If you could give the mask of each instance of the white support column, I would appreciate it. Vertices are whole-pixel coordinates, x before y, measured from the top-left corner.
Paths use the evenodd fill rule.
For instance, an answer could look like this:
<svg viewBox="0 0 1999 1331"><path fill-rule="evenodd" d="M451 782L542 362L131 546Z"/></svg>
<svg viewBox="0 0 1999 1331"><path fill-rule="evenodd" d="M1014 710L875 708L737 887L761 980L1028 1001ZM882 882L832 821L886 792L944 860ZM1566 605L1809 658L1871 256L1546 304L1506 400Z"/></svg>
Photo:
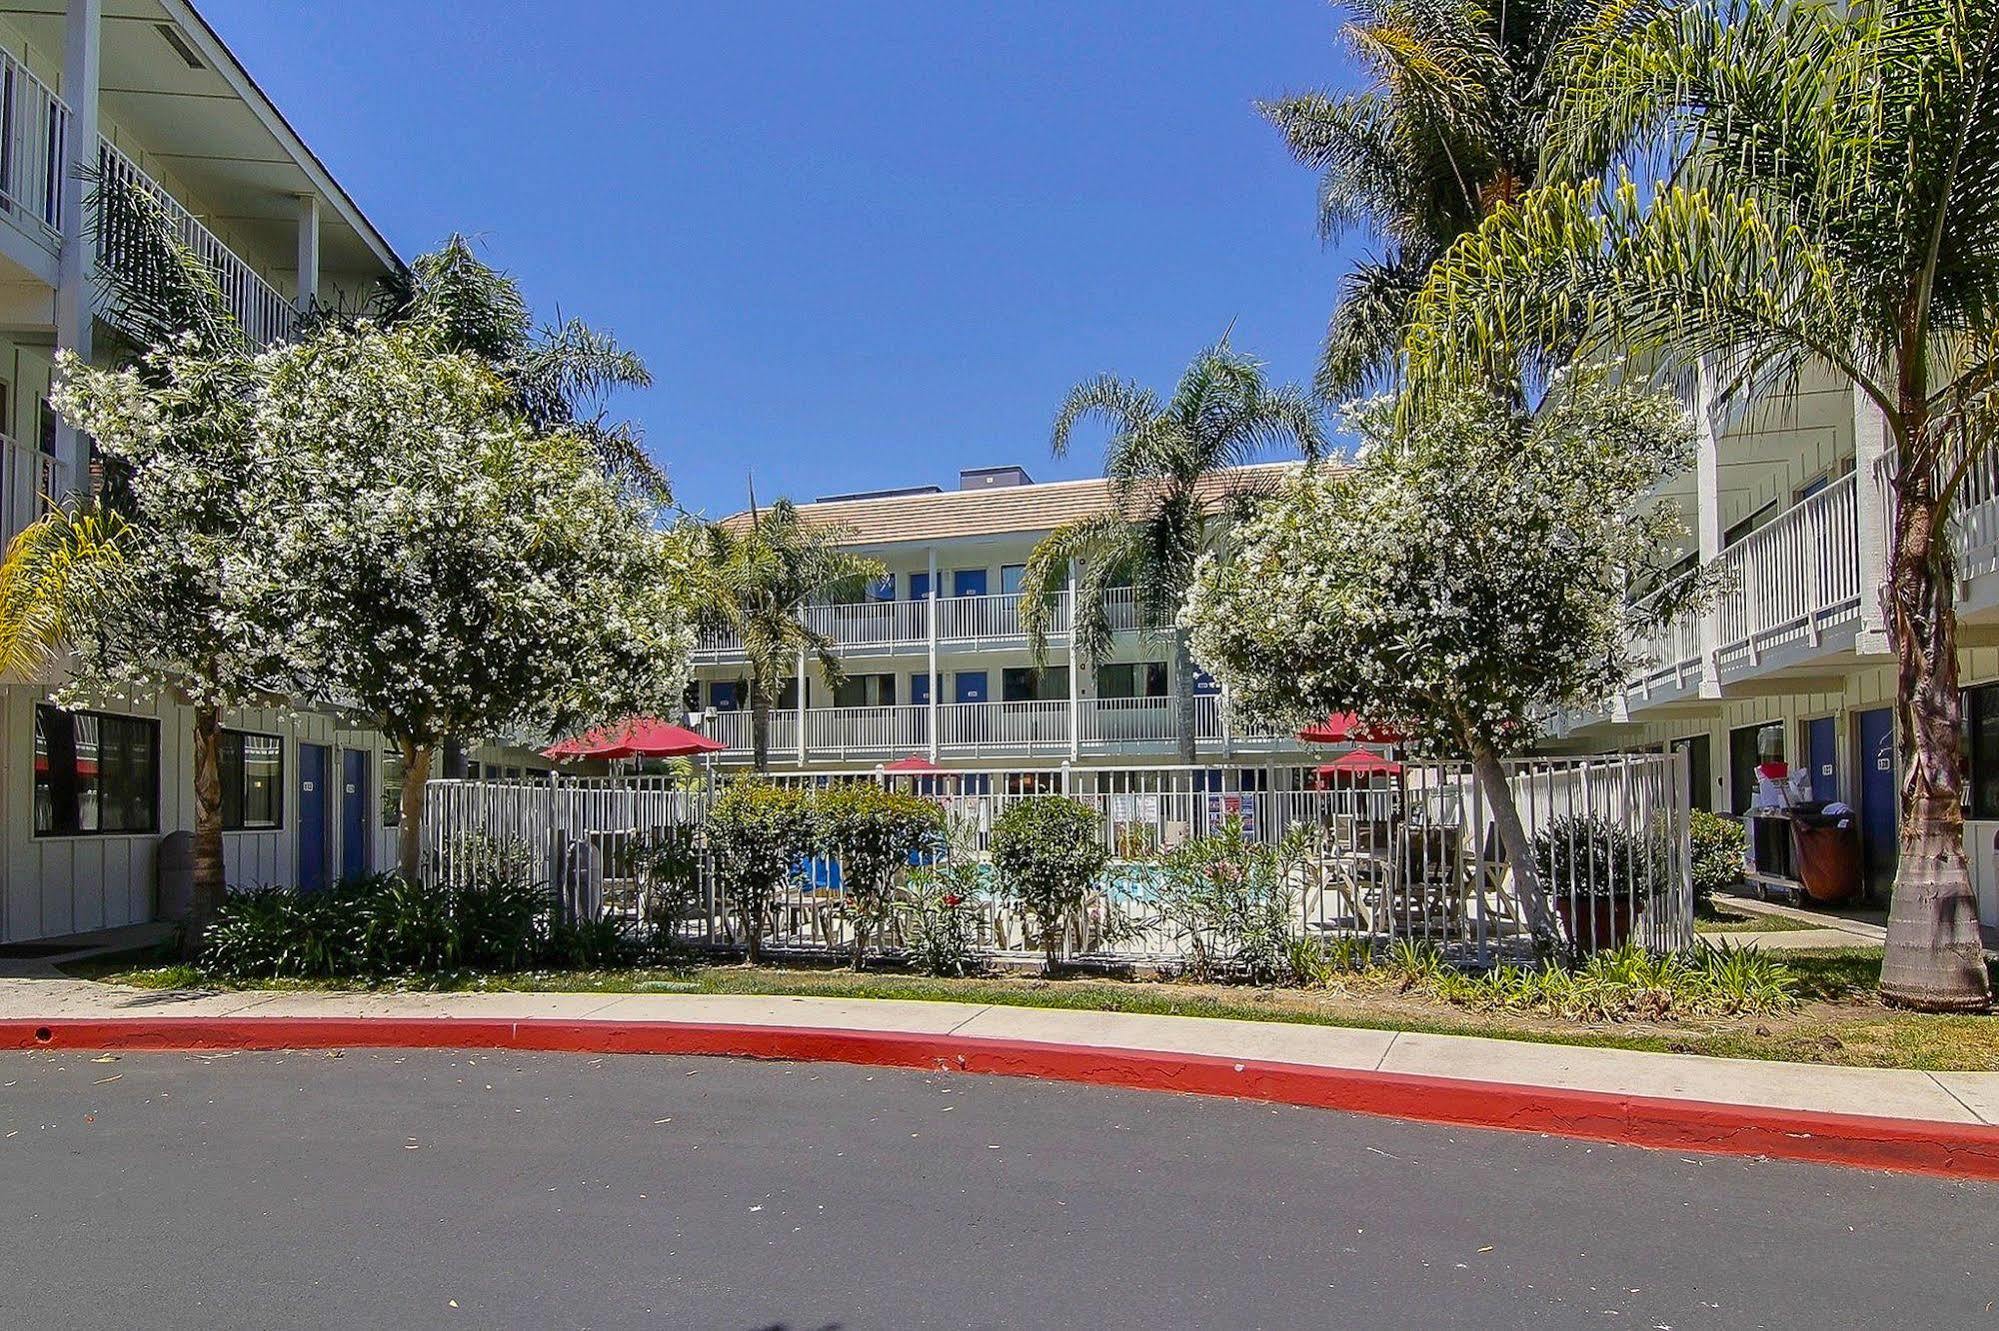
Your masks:
<svg viewBox="0 0 1999 1331"><path fill-rule="evenodd" d="M1080 681L1076 646L1078 617L1080 610L1077 600L1077 572L1075 560L1070 560L1068 570L1066 594L1069 600L1068 661L1069 705L1069 750L1071 762L1080 756Z"/></svg>
<svg viewBox="0 0 1999 1331"><path fill-rule="evenodd" d="M928 678L926 688L928 707L929 757L933 763L938 759L941 680L938 670L938 632L937 617L938 595L938 570L936 550L933 546L928 552L926 593L927 659Z"/></svg>
<svg viewBox="0 0 1999 1331"><path fill-rule="evenodd" d="M1855 449L1855 489L1857 540L1861 595L1856 651L1863 655L1886 655L1890 652L1884 598L1888 579L1893 503L1886 470L1891 445L1884 416L1874 400L1857 387L1852 390Z"/></svg>
<svg viewBox="0 0 1999 1331"><path fill-rule="evenodd" d="M306 314L312 309L320 283L320 223L318 197L308 193L297 196L297 276L295 306L299 313Z"/></svg>
<svg viewBox="0 0 1999 1331"><path fill-rule="evenodd" d="M1718 558L1723 548L1719 488L1719 435L1713 365L1708 358L1701 359L1697 372L1694 411L1696 427L1696 532L1699 563L1704 567ZM1701 674L1699 692L1703 697L1719 697L1720 689L1716 657L1720 629L1718 605L1712 603L1701 613L1698 636Z"/></svg>
<svg viewBox="0 0 1999 1331"><path fill-rule="evenodd" d="M90 361L93 349L95 251L88 238L83 197L85 190L84 172L96 170L99 138L101 0L67 0L60 94L71 110L63 158L59 218L62 238L56 295L56 345ZM58 458L67 465L67 481L77 489L87 484L88 445L84 436L65 423L58 424L56 448Z"/></svg>

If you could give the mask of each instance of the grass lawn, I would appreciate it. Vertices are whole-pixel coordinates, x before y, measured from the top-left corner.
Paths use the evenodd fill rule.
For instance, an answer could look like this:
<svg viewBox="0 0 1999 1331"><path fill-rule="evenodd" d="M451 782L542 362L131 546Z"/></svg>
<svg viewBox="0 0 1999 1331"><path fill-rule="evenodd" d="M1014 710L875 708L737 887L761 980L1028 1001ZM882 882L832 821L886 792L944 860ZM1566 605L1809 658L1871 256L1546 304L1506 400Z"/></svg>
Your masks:
<svg viewBox="0 0 1999 1331"><path fill-rule="evenodd" d="M1733 933L1801 931L1833 926L1830 921L1823 924L1798 920L1789 916L1743 910L1724 901L1711 904L1697 913L1694 929L1700 933Z"/></svg>
<svg viewBox="0 0 1999 1331"><path fill-rule="evenodd" d="M1515 1012L1471 1009L1369 980L1343 981L1338 987L1310 990L1100 979L1048 979L1008 976L950 979L839 970L703 964L657 969L449 976L420 984L426 990L793 995L904 999L1246 1019L1456 1034L1733 1057L1934 1070L1999 1070L1999 1018L1918 1015L1885 1008L1873 994L1881 959L1877 950L1786 953L1782 960L1797 977L1801 1002L1793 1012L1759 1017L1595 1024ZM185 966L135 967L129 960L73 969L83 977L162 990L209 984L203 976ZM290 981L262 987L326 989L384 988L343 981Z"/></svg>

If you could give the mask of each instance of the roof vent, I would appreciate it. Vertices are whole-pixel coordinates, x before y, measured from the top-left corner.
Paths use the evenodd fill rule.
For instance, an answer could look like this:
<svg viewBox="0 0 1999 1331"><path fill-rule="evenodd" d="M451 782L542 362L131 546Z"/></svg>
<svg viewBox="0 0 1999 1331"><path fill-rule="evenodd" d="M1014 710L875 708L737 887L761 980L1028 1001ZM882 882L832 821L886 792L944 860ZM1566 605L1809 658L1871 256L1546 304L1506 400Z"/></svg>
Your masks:
<svg viewBox="0 0 1999 1331"><path fill-rule="evenodd" d="M199 70L205 68L205 64L173 23L157 23L156 29L164 39L179 55L190 69Z"/></svg>
<svg viewBox="0 0 1999 1331"><path fill-rule="evenodd" d="M991 467L961 469L958 488L962 491L1019 487L1033 484L1031 477L1019 466Z"/></svg>

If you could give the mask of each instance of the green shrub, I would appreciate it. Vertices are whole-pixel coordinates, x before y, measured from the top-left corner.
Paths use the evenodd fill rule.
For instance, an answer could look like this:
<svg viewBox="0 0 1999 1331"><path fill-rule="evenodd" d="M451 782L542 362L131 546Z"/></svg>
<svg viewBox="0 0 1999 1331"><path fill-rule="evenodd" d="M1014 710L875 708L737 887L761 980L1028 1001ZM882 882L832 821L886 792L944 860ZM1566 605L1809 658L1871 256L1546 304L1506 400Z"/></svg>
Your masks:
<svg viewBox="0 0 1999 1331"><path fill-rule="evenodd" d="M1656 839L1637 834L1600 815L1556 817L1535 838L1534 854L1544 887L1556 899L1626 898L1663 888L1669 880L1672 860L1670 848Z"/></svg>
<svg viewBox="0 0 1999 1331"><path fill-rule="evenodd" d="M1240 819L1229 818L1220 833L1192 840L1166 853L1159 862L1153 889L1153 905L1186 948L1190 973L1199 980L1224 975L1257 983L1275 982L1289 971L1296 902L1286 878L1289 865L1277 848L1245 835Z"/></svg>
<svg viewBox="0 0 1999 1331"><path fill-rule="evenodd" d="M1704 910L1710 906L1716 891L1741 881L1744 872L1747 843L1746 829L1741 821L1701 810L1693 810L1690 820L1693 886L1697 908Z"/></svg>
<svg viewBox="0 0 1999 1331"><path fill-rule="evenodd" d="M967 857L912 871L899 897L898 906L910 964L927 975L964 976L981 968L979 921L985 906L984 867Z"/></svg>
<svg viewBox="0 0 1999 1331"><path fill-rule="evenodd" d="M759 962L764 921L777 893L794 873L800 859L810 851L812 840L811 802L803 792L744 777L731 783L711 806L705 825L717 882L742 921L750 963Z"/></svg>
<svg viewBox="0 0 1999 1331"><path fill-rule="evenodd" d="M1030 919L1039 933L1051 972L1058 965L1062 934L1067 916L1077 908L1110 859L1103 841L1099 814L1089 806L1064 796L1035 796L1012 803L993 824L990 849L1000 891Z"/></svg>
<svg viewBox="0 0 1999 1331"><path fill-rule="evenodd" d="M656 828L635 838L631 848L632 866L639 888L640 915L645 926L652 931L656 943L668 949L678 941L681 928L701 904L701 852L697 842L697 828L691 825L669 825Z"/></svg>
<svg viewBox="0 0 1999 1331"><path fill-rule="evenodd" d="M523 879L490 875L451 885L411 885L392 872L344 880L318 892L273 888L228 893L201 942L200 965L210 973L231 978L379 978L436 974L465 969L517 969L537 963L548 951L547 895Z"/></svg>
<svg viewBox="0 0 1999 1331"><path fill-rule="evenodd" d="M895 878L906 872L914 855L938 850L943 834L943 814L937 803L908 793L887 790L871 783L853 783L821 789L810 801L815 846L818 852L838 862L841 871L842 911L851 929L853 966L861 968L872 927L885 919Z"/></svg>
<svg viewBox="0 0 1999 1331"><path fill-rule="evenodd" d="M458 939L458 966L486 970L518 970L536 963L543 945L542 929L550 906L548 894L526 877L489 873L451 890L450 905Z"/></svg>

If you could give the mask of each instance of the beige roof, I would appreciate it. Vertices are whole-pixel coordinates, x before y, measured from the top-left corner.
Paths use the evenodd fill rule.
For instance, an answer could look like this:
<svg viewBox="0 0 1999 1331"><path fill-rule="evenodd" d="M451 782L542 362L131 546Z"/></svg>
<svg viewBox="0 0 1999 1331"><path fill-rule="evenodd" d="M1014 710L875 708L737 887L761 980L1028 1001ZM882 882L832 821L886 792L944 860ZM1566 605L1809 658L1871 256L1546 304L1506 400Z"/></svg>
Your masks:
<svg viewBox="0 0 1999 1331"><path fill-rule="evenodd" d="M800 517L809 524L844 528L852 545L869 546L972 537L1042 532L1110 508L1108 485L1103 477L988 489L927 492L818 502L799 506ZM1205 493L1220 493L1237 477L1273 477L1302 466L1298 461L1260 464L1217 475L1202 487ZM745 512L724 520L734 527L748 521Z"/></svg>

